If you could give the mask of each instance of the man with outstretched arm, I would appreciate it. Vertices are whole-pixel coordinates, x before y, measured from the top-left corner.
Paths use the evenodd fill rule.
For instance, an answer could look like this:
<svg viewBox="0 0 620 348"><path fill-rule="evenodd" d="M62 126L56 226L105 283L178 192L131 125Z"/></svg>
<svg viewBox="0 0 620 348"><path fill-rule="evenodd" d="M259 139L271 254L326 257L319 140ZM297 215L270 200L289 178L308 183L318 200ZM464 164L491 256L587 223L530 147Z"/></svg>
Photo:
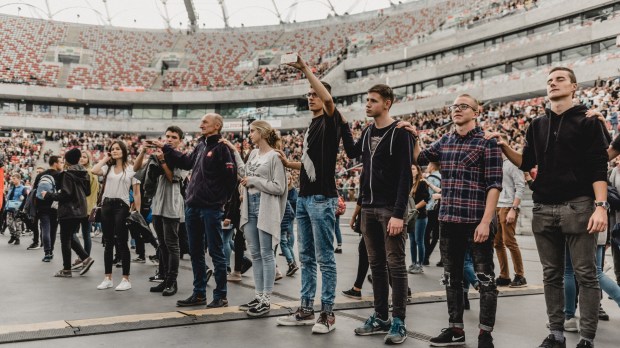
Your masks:
<svg viewBox="0 0 620 348"><path fill-rule="evenodd" d="M600 293L596 272L595 256L598 233L607 229L607 172L608 146L601 123L594 117L586 117L587 108L582 105L573 105L572 99L577 86L576 76L570 68L556 67L551 70L547 79L547 94L552 108L546 110L546 114L533 120L526 133L525 145L521 154L510 148L506 141L500 140L498 143L506 157L523 171L528 172L538 165L538 175L532 186L534 205L533 209L532 228L543 269L544 293L550 327L550 333L538 347L545 348L565 348L566 342L563 334L565 320L563 279L566 250L570 253L575 274L580 286L579 300L580 314L580 339L577 348L592 348L597 328ZM500 137L497 133L487 137Z"/></svg>

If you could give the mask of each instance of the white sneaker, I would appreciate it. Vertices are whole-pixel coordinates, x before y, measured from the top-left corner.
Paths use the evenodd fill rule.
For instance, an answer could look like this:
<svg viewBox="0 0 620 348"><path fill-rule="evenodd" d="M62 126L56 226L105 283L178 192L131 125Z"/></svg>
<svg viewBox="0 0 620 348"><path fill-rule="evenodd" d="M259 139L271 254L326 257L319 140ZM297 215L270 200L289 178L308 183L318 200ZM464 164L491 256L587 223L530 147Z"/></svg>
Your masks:
<svg viewBox="0 0 620 348"><path fill-rule="evenodd" d="M564 330L568 332L578 332L578 325L577 320L574 316L573 318L565 320L564 325Z"/></svg>
<svg viewBox="0 0 620 348"><path fill-rule="evenodd" d="M97 289L99 290L103 290L114 287L113 286L113 282L112 279L104 278L100 285L97 286Z"/></svg>
<svg viewBox="0 0 620 348"><path fill-rule="evenodd" d="M578 332L578 323L576 318L574 316L573 318L565 320L564 325L564 331L569 332ZM546 327L549 328L550 328L550 323L548 322L546 322Z"/></svg>
<svg viewBox="0 0 620 348"><path fill-rule="evenodd" d="M114 289L117 291L125 291L131 289L131 284L128 279L123 279L119 285Z"/></svg>

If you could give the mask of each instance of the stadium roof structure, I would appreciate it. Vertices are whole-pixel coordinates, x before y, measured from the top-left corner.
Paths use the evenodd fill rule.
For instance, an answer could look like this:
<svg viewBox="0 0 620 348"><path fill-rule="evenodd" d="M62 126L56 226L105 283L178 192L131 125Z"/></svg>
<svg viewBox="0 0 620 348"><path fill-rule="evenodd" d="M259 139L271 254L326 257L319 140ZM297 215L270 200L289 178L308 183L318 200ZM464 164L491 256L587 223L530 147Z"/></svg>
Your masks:
<svg viewBox="0 0 620 348"><path fill-rule="evenodd" d="M321 19L331 16L341 16L386 8L401 2L408 2L417 0L248 0L0 0L0 13L50 20L109 26L155 29L183 29L218 28L272 25Z"/></svg>

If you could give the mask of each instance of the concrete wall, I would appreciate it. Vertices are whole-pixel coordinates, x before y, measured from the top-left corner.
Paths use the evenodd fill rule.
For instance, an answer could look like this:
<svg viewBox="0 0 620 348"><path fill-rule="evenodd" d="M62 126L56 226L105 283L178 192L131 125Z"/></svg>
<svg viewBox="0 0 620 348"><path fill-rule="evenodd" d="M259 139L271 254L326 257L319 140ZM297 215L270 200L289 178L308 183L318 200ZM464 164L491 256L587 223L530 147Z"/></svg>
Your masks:
<svg viewBox="0 0 620 348"><path fill-rule="evenodd" d="M400 86L436 78L460 73L469 70L466 66L479 68L496 65L529 57L569 47L618 35L620 31L620 17L590 26L555 34L545 39L529 43L523 46L519 46L499 51L495 51L491 54L479 55L445 64L438 64L434 66L422 67L418 70L406 72L403 70L382 74L380 76L364 78L350 82L340 80L333 84L333 88L341 95L349 95L363 93L371 86L378 83L384 83L394 86Z"/></svg>
<svg viewBox="0 0 620 348"><path fill-rule="evenodd" d="M590 9L600 7L606 4L611 4L615 1L603 0L566 0L557 2L550 6L545 6L519 14L510 16L501 20L501 26L498 26L499 21L493 21L473 28L469 30L453 31L451 35L440 34L443 38L437 39L416 45L370 55L347 59L344 63L345 70L353 70L422 56L449 48L490 38L501 34L519 30L534 25L569 15L582 13Z"/></svg>
<svg viewBox="0 0 620 348"><path fill-rule="evenodd" d="M164 120L154 119L123 119L119 120L90 118L63 118L59 117L53 118L34 115L12 115L0 113L0 126L5 128L46 129L97 130L104 131L146 133L159 133L164 131L169 125L174 124L189 132L198 131L199 119L168 119ZM529 97L544 95L546 74L542 73L527 79L513 80L486 86L481 83L466 92L482 100L494 100L516 96ZM451 103L458 93L452 93L396 104L392 107L391 114L395 116L409 114L415 111L431 110ZM608 77L618 73L620 62L618 59L588 65L573 67L580 83L594 80L600 77ZM301 117L291 118L281 118L281 129L306 128L310 121L311 115L307 113ZM366 119L363 108L359 104L359 109L348 111L343 110L343 114L349 121ZM226 129L230 131L240 131L239 120L225 120L226 126L235 125Z"/></svg>

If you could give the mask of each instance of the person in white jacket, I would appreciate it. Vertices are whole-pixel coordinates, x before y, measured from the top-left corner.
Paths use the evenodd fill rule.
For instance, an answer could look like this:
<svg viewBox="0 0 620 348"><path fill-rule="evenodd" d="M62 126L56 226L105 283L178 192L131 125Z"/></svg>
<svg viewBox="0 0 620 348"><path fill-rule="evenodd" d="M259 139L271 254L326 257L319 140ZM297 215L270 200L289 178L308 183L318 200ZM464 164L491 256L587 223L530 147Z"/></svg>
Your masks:
<svg viewBox="0 0 620 348"><path fill-rule="evenodd" d="M240 230L244 233L252 258L255 287L255 298L240 307L250 316L256 317L266 315L270 310L270 299L275 280L275 258L273 250L280 240L280 225L285 212L287 193L287 184L286 173L283 165L274 149L279 149L280 137L268 122L260 120L253 122L250 126L250 139L256 148L251 152L245 165L235 147L229 141L222 139L234 152L239 174L243 200L241 206Z"/></svg>

